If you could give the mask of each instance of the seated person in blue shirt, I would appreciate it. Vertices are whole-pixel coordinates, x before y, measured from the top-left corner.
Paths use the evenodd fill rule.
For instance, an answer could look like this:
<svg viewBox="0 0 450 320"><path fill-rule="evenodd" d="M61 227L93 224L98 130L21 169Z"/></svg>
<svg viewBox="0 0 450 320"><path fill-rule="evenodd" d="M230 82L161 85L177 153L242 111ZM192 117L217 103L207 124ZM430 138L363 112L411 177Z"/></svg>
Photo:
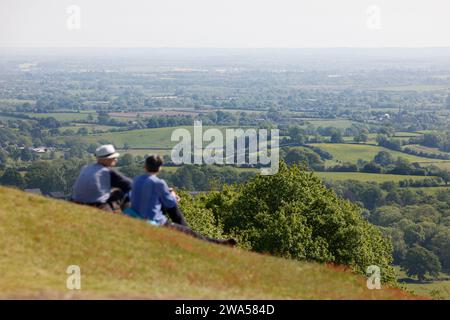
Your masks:
<svg viewBox="0 0 450 320"><path fill-rule="evenodd" d="M178 205L180 199L174 191L168 187L165 181L156 176L163 164L162 158L158 155L152 155L146 158L145 165L146 174L140 176L134 179L131 196L131 209L142 218L150 221L154 224L171 228L185 233L200 239L216 243L234 246L237 242L233 239L222 240L206 237L190 229ZM163 212L167 214L172 221L170 222Z"/></svg>
<svg viewBox="0 0 450 320"><path fill-rule="evenodd" d="M117 212L127 207L128 198L128 194L131 189L132 181L111 168L116 165L119 155L116 151L113 145L104 145L97 148L95 154L97 159L96 163L90 164L83 167L73 187L72 200L77 203L93 206L106 211L113 212Z"/></svg>

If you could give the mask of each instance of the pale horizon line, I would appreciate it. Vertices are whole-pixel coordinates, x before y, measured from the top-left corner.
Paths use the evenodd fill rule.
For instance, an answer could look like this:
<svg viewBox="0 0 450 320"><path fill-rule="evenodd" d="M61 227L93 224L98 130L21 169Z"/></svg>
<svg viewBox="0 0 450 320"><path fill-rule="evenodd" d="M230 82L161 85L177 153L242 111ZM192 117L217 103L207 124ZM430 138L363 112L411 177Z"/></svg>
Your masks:
<svg viewBox="0 0 450 320"><path fill-rule="evenodd" d="M191 47L187 46L0 46L0 49L200 49L241 50L262 50L273 49L290 50L313 49L450 49L450 46L376 46L334 46L288 47L222 47L216 46L212 47L206 46Z"/></svg>

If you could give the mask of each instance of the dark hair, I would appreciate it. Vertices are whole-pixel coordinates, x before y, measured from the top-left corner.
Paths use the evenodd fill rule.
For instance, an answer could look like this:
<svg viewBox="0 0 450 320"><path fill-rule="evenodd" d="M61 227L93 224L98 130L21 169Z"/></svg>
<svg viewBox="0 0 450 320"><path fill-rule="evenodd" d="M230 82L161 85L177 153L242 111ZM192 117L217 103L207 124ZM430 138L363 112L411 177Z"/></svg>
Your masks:
<svg viewBox="0 0 450 320"><path fill-rule="evenodd" d="M160 155L151 155L147 157L145 161L145 167L147 171L152 172L158 172L160 167L164 164L163 159Z"/></svg>

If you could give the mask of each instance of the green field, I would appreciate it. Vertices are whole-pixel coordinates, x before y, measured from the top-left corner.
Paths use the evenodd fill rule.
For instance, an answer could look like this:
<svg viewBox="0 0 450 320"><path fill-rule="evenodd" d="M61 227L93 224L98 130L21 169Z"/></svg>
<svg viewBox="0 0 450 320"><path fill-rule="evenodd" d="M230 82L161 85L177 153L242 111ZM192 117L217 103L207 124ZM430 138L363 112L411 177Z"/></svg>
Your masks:
<svg viewBox="0 0 450 320"><path fill-rule="evenodd" d="M59 121L66 121L83 120L87 120L88 115L91 113L95 120L97 116L95 112L82 112L78 113L66 112L62 112L58 113L27 113L30 117L41 118L45 118L52 117Z"/></svg>
<svg viewBox="0 0 450 320"><path fill-rule="evenodd" d="M179 128L187 129L191 134L191 138L193 139L193 126L185 126L183 127L168 127L160 128L144 129L121 132L107 133L97 134L81 137L79 138L89 142L94 143L102 141L106 141L115 145L117 147L121 149L126 142L131 148L155 148L160 149L171 148L178 143L178 141L172 142L171 139L172 132ZM215 126L213 127L203 126L203 132L210 128L222 129L222 134L227 127L219 127ZM204 146L209 145L205 141ZM224 138L225 140L225 133Z"/></svg>
<svg viewBox="0 0 450 320"><path fill-rule="evenodd" d="M329 119L331 120L325 119L317 119L312 120L304 119L306 121L316 127L334 127L340 129L345 129L351 127L355 122L350 120L342 119Z"/></svg>
<svg viewBox="0 0 450 320"><path fill-rule="evenodd" d="M405 158L411 162L417 162L425 165L433 163L439 164L450 165L450 161L439 160L420 157L396 151L391 150L378 146L362 144L338 144L325 143L321 144L310 144L328 152L333 155L333 159L325 162L329 166L344 162L356 163L360 159L368 161L372 160L378 152L383 151L389 152L392 156Z"/></svg>
<svg viewBox="0 0 450 320"><path fill-rule="evenodd" d="M90 134L93 130L97 130L106 132L117 127L111 126L100 125L92 124L72 124L74 125L67 126L63 126L58 129L62 132L66 130L72 130L76 132L81 128L86 128Z"/></svg>
<svg viewBox="0 0 450 320"><path fill-rule="evenodd" d="M441 273L439 277L444 280L420 282L407 276L405 272L397 266L395 268L397 272L401 287L405 288L408 291L418 295L430 296L436 299L443 299L450 300L450 280L447 280L450 276L449 274Z"/></svg>
<svg viewBox="0 0 450 320"><path fill-rule="evenodd" d="M422 135L418 133L404 132L396 132L394 136L390 137L391 139L396 140L397 140L408 143L410 138L419 136ZM370 133L366 136L368 136L368 141L364 144L377 145L377 143L376 139L378 135L377 133ZM354 137L352 136L344 136L343 138L346 144L347 143L354 143Z"/></svg>
<svg viewBox="0 0 450 320"><path fill-rule="evenodd" d="M170 155L171 153L171 149L129 149L125 150L121 148L117 149L120 154L130 154L134 156L140 156L144 157L144 156L153 154L166 155Z"/></svg>
<svg viewBox="0 0 450 320"><path fill-rule="evenodd" d="M427 165L434 165L440 168L445 170L450 171L450 162L449 160L445 161L433 159L430 159L431 161L427 163L424 163L425 167Z"/></svg>
<svg viewBox="0 0 450 320"><path fill-rule="evenodd" d="M421 130L416 132L419 132L417 133L424 134L433 134L440 133L440 131L436 130Z"/></svg>
<svg viewBox="0 0 450 320"><path fill-rule="evenodd" d="M380 174L369 173L353 172L315 172L315 174L325 179L330 180L342 181L345 180L354 180L366 182L372 181L374 182L381 183L389 181L398 182L404 180L410 180L408 179L417 180L422 180L429 177L420 176L402 175Z"/></svg>
<svg viewBox="0 0 450 320"><path fill-rule="evenodd" d="M416 137L422 135L421 133L415 132L395 132L394 137L393 135L394 139L396 137Z"/></svg>
<svg viewBox="0 0 450 320"><path fill-rule="evenodd" d="M450 153L445 152L441 151L437 148L432 148L420 145L405 145L404 148L408 148L414 150L418 152L423 152L431 154L440 155L445 155L450 156Z"/></svg>
<svg viewBox="0 0 450 320"><path fill-rule="evenodd" d="M0 121L3 120L3 121L12 120L20 120L20 119L15 117L9 116L0 115Z"/></svg>
<svg viewBox="0 0 450 320"><path fill-rule="evenodd" d="M441 299L450 300L450 280L445 281L437 281L421 283L403 283L401 284L405 289L418 295L430 296L436 299Z"/></svg>
<svg viewBox="0 0 450 320"><path fill-rule="evenodd" d="M55 200L0 187L0 233L1 237L0 248L0 298L6 299L29 298L52 299L96 299L107 298L126 299L130 298L155 299L411 299L418 298L400 290L384 286L379 290L368 290L365 277L356 275L340 267L308 262L294 261L208 243L191 237L185 234L162 227L151 226L144 222L116 214L107 214L93 208ZM68 290L66 284L69 276L66 272L71 264L78 266L81 273L81 290Z"/></svg>
<svg viewBox="0 0 450 320"><path fill-rule="evenodd" d="M445 191L450 192L450 186L444 186L440 187L424 187L412 188L417 191L422 191L427 194L432 195L434 195L441 191Z"/></svg>
<svg viewBox="0 0 450 320"><path fill-rule="evenodd" d="M106 141L115 145L116 147L121 148L126 142L130 147L137 148L172 148L177 142L171 142L171 133L178 128L172 127L166 127L164 128L145 129L120 132L96 134L83 137L80 138L86 141L94 143L98 143L101 141ZM192 127L183 127L191 131L192 131Z"/></svg>
<svg viewBox="0 0 450 320"><path fill-rule="evenodd" d="M16 106L21 105L25 103L27 103L34 104L35 102L34 100L30 100L14 99L0 99L0 109L3 105L8 106Z"/></svg>

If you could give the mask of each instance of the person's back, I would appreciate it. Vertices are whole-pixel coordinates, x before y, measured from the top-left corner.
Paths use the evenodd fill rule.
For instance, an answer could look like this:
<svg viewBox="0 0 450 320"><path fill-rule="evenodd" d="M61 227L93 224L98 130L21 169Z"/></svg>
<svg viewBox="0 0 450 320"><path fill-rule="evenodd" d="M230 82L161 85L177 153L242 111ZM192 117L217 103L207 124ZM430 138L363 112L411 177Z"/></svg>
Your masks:
<svg viewBox="0 0 450 320"><path fill-rule="evenodd" d="M87 204L105 203L109 198L111 191L111 177L109 168L97 163L94 163L83 167L78 178L75 183L73 189L72 199L77 202Z"/></svg>
<svg viewBox="0 0 450 320"><path fill-rule="evenodd" d="M237 241L231 238L226 240L217 239L204 236L199 233L192 230L188 225L180 209L177 204L180 199L174 190L169 189L165 181L156 176L163 164L163 159L158 155L151 155L145 161L145 169L147 173L136 178L133 183L131 198L131 207L128 214L125 210L125 214L135 217L142 218L153 224L162 226L176 230L203 240L219 244L235 246ZM170 217L171 221L168 220L164 213Z"/></svg>
<svg viewBox="0 0 450 320"><path fill-rule="evenodd" d="M109 212L116 212L128 206L128 194L131 189L132 181L118 172L112 169L117 163L117 159L120 155L115 150L114 145L104 145L97 148L95 155L96 155L97 163L84 166L81 171L73 187L72 201L81 204L90 205Z"/></svg>
<svg viewBox="0 0 450 320"><path fill-rule="evenodd" d="M150 175L146 174L138 177L134 180L132 190L133 190L131 198L131 207L144 218L155 222L159 224L165 224L168 220L163 213L161 208L171 208L177 205L176 199L171 195L168 187L164 180L159 179L156 175Z"/></svg>

